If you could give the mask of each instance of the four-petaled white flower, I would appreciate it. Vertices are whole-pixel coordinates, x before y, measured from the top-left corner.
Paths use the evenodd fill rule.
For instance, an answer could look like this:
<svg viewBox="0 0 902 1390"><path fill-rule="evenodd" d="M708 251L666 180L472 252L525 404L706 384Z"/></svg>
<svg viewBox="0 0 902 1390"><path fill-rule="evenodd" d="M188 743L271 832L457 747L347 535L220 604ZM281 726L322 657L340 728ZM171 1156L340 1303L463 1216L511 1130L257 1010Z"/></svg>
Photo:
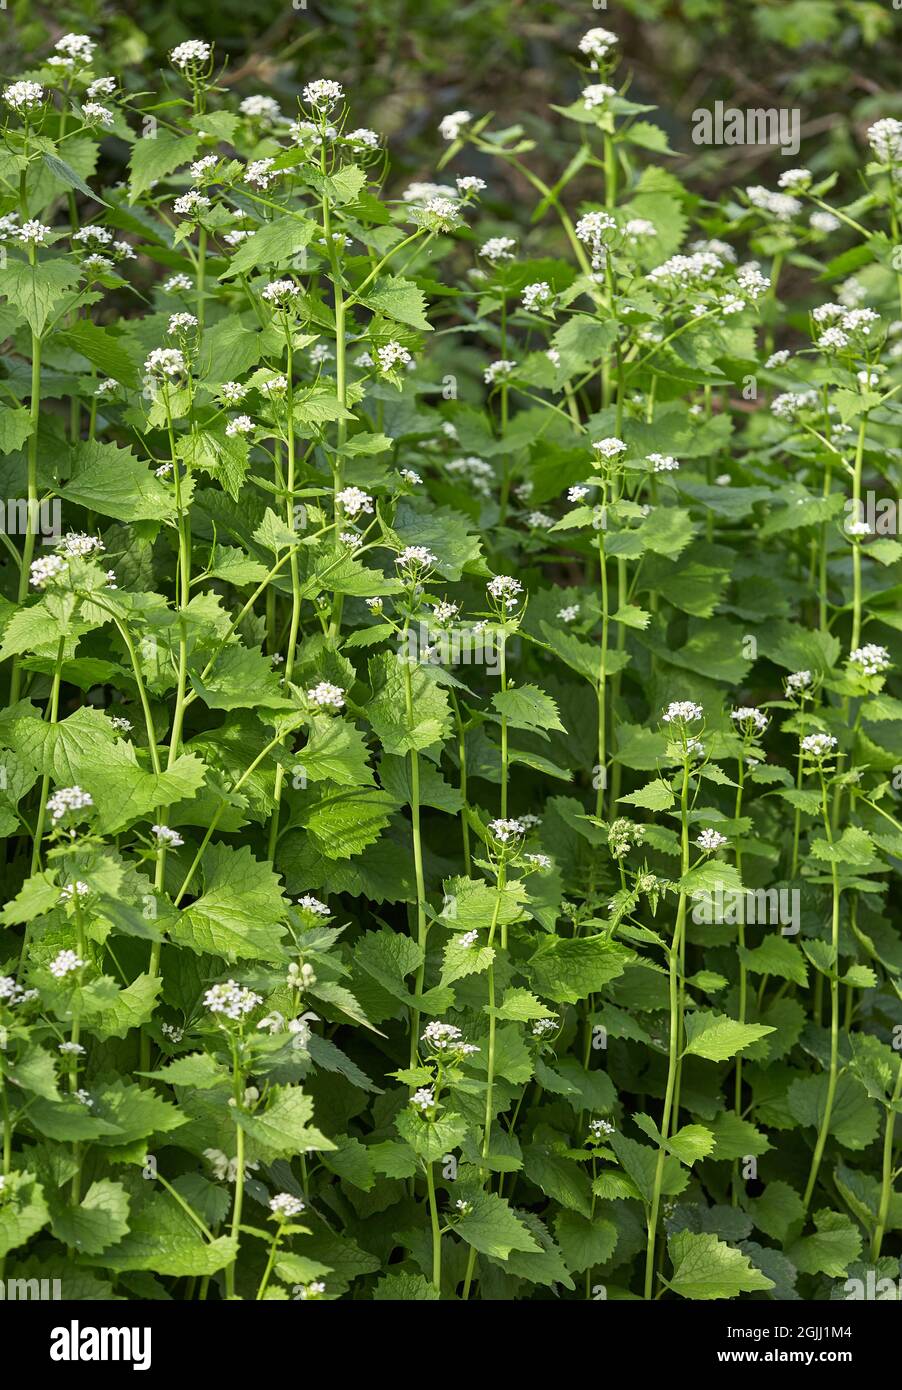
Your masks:
<svg viewBox="0 0 902 1390"><path fill-rule="evenodd" d="M716 830L711 828L704 828L697 837L695 843L703 850L708 853L713 853L727 843L727 837Z"/></svg>
<svg viewBox="0 0 902 1390"><path fill-rule="evenodd" d="M309 703L319 708L329 709L337 711L345 705L345 694L343 688L327 681L322 681L307 691L307 698Z"/></svg>

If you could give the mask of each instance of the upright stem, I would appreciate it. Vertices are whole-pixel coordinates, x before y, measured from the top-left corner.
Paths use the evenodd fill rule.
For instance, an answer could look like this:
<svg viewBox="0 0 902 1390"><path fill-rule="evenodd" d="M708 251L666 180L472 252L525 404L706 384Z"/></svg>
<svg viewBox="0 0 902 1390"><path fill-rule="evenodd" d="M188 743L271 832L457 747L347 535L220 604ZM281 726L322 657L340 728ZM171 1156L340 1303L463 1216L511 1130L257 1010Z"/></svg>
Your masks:
<svg viewBox="0 0 902 1390"><path fill-rule="evenodd" d="M41 338L33 332L31 339L32 362L30 408L30 430L27 453L27 515L21 567L19 574L17 601L20 608L27 598L31 567L39 525L39 509L37 479L38 451L38 433L40 417L41 391ZM20 697L21 687L20 657L16 654L12 661L10 683L9 704L14 705ZM31 248L32 263L35 254Z"/></svg>
<svg viewBox="0 0 902 1390"><path fill-rule="evenodd" d="M651 1206L648 1218L644 1298L648 1301L652 1300L654 1285L655 1250L665 1158L663 1143L670 1135L671 1118L675 1121L678 1107L677 1086L682 1033L680 980L679 976L682 939L685 931L686 911L686 894L680 892L676 922L669 955L669 996L670 1028L668 1070L661 1127L662 1140L658 1153ZM688 796L689 764L687 755L684 760L681 796L682 848L682 874L688 872L689 863L688 834Z"/></svg>
<svg viewBox="0 0 902 1390"><path fill-rule="evenodd" d="M439 1295L441 1292L441 1231L437 1206L433 1166L431 1162L426 1164L426 1175L432 1237L432 1282Z"/></svg>
<svg viewBox="0 0 902 1390"><path fill-rule="evenodd" d="M425 954L427 937L426 900L421 835L420 781L419 755L417 749L411 748L409 752L412 836L416 889L417 941L424 955L417 970L415 989L417 995L421 994L425 975ZM411 658L406 641L409 625L409 617L405 624L402 645L405 697L405 711L408 730L413 729L413 698ZM413 1009L411 1018L410 1061L411 1067L415 1066L420 1018L419 1009Z"/></svg>
<svg viewBox="0 0 902 1390"><path fill-rule="evenodd" d="M882 1167L882 1181L877 1223L872 1235L870 1256L872 1264L876 1264L880 1257L882 1243L888 1219L893 1193L893 1156L895 1121L895 1105L902 1096L902 1059L900 1059L891 1100L886 1112Z"/></svg>
<svg viewBox="0 0 902 1390"><path fill-rule="evenodd" d="M829 1132L838 1079L839 1003L839 932L840 890L837 864L834 860L831 864L832 890L830 1003L831 1007L829 1076L824 1110L814 1151L808 1180L803 1197L803 1208L807 1212L813 1193ZM826 782L822 775L821 782L822 816L827 843L833 845L833 834L827 802Z"/></svg>

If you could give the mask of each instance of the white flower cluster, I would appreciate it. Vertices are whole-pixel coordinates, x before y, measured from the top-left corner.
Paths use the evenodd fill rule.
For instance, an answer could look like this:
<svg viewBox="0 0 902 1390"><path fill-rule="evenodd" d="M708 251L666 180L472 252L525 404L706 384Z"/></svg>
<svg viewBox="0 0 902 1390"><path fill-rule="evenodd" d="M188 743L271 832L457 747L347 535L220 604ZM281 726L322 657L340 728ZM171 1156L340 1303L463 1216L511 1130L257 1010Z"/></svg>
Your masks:
<svg viewBox="0 0 902 1390"><path fill-rule="evenodd" d="M498 359L490 364L484 371L484 381L486 385L494 385L496 381L504 381L510 378L516 367L516 362L508 359Z"/></svg>
<svg viewBox="0 0 902 1390"><path fill-rule="evenodd" d="M309 703L319 708L329 709L336 711L344 706L345 700L343 688L326 681L321 681L314 687L307 690L307 698Z"/></svg>
<svg viewBox="0 0 902 1390"><path fill-rule="evenodd" d="M272 1213L281 1221L288 1220L300 1214L305 1208L305 1202L301 1199L287 1193L279 1193L270 1199L269 1206Z"/></svg>
<svg viewBox="0 0 902 1390"><path fill-rule="evenodd" d="M878 159L885 164L894 164L902 160L902 121L894 118L883 118L872 125L867 132L867 139Z"/></svg>
<svg viewBox="0 0 902 1390"><path fill-rule="evenodd" d="M421 1036L421 1040L437 1051L453 1051L469 1055L480 1051L480 1047L462 1042L463 1036L461 1029L453 1025L434 1020L429 1023Z"/></svg>
<svg viewBox="0 0 902 1390"><path fill-rule="evenodd" d="M583 106L587 110L593 110L604 106L610 98L616 95L616 89L608 84L596 83L585 87L582 91Z"/></svg>
<svg viewBox="0 0 902 1390"><path fill-rule="evenodd" d="M144 369L147 374L152 377L164 378L168 377L173 378L182 375L186 369L186 363L182 350L173 348L159 348L151 351L144 363Z"/></svg>
<svg viewBox="0 0 902 1390"><path fill-rule="evenodd" d="M578 51L589 58L591 67L595 69L608 57L619 41L618 36L610 31L600 27L593 27L584 34L578 42Z"/></svg>
<svg viewBox="0 0 902 1390"><path fill-rule="evenodd" d="M263 1002L261 997L253 991L240 985L230 978L227 982L215 985L205 992L204 1003L211 1013L223 1015L233 1020L239 1020Z"/></svg>
<svg viewBox="0 0 902 1390"><path fill-rule="evenodd" d="M46 805L54 824L63 819L67 814L83 810L93 806L93 797L76 784L70 787L61 788L48 799Z"/></svg>
<svg viewBox="0 0 902 1390"><path fill-rule="evenodd" d="M380 370L384 373L388 373L400 365L408 365L412 360L410 352L396 341L392 340L376 349Z"/></svg>
<svg viewBox="0 0 902 1390"><path fill-rule="evenodd" d="M521 819L497 818L488 823L488 829L493 838L501 844L507 844L520 839L526 832L526 826Z"/></svg>
<svg viewBox="0 0 902 1390"><path fill-rule="evenodd" d="M890 654L886 647L873 643L869 643L864 646L851 650L848 660L849 664L858 668L864 676L873 676L884 672L892 665Z"/></svg>
<svg viewBox="0 0 902 1390"><path fill-rule="evenodd" d="M513 259L513 252L516 245L515 238L503 236L488 239L480 248L478 254L483 258L494 264Z"/></svg>
<svg viewBox="0 0 902 1390"><path fill-rule="evenodd" d="M448 473L466 479L473 491L484 497L490 497L495 477L494 470L490 464L478 456L466 456L453 459L446 463L445 468Z"/></svg>
<svg viewBox="0 0 902 1390"><path fill-rule="evenodd" d="M616 222L608 213L597 210L583 215L576 223L575 232L577 239L589 248L592 267L596 271L603 268L607 254L604 239L606 233L616 230Z"/></svg>
<svg viewBox="0 0 902 1390"><path fill-rule="evenodd" d="M546 281L539 281L525 286L522 292L522 303L525 310L530 311L540 312L552 304L554 296L550 286Z"/></svg>
<svg viewBox="0 0 902 1390"><path fill-rule="evenodd" d="M724 263L719 255L705 248L687 255L677 254L648 272L646 278L653 284L672 289L687 288L712 281L724 268Z"/></svg>
<svg viewBox="0 0 902 1390"><path fill-rule="evenodd" d="M65 560L58 555L51 554L34 560L30 567L30 582L33 587L40 590L44 589L48 583L57 578L68 569Z"/></svg>
<svg viewBox="0 0 902 1390"><path fill-rule="evenodd" d="M803 737L800 742L800 747L802 752L816 759L822 759L830 756L837 745L837 739L833 736L821 733L814 733Z"/></svg>
<svg viewBox="0 0 902 1390"><path fill-rule="evenodd" d="M744 706L735 708L731 712L731 719L751 731L764 732L768 724L768 717L762 710L757 707Z"/></svg>
<svg viewBox="0 0 902 1390"><path fill-rule="evenodd" d="M797 695L811 688L813 681L812 673L807 668L791 674L787 677L785 682L786 692L789 695Z"/></svg>
<svg viewBox="0 0 902 1390"><path fill-rule="evenodd" d="M800 200L786 193L774 192L762 186L750 186L745 189L746 196L752 206L770 215L777 221L788 222L801 211L802 207Z"/></svg>
<svg viewBox="0 0 902 1390"><path fill-rule="evenodd" d="M38 990L24 990L12 976L0 976L0 1002L11 1008L24 1003L30 1002L38 997Z"/></svg>
<svg viewBox="0 0 902 1390"><path fill-rule="evenodd" d="M818 396L816 390L807 390L802 392L786 392L776 396L771 405L771 411L778 418L786 420L792 420L803 410L814 408L818 405Z"/></svg>
<svg viewBox="0 0 902 1390"><path fill-rule="evenodd" d="M699 834L695 842L699 848L708 853L713 853L727 843L727 837L712 828L705 828Z"/></svg>
<svg viewBox="0 0 902 1390"><path fill-rule="evenodd" d="M662 714L662 722L667 723L686 723L700 720L703 716L703 708L700 704L690 701L676 701L670 703Z"/></svg>
<svg viewBox="0 0 902 1390"><path fill-rule="evenodd" d="M438 564L438 558L425 546L412 545L404 548L395 558L395 564L413 576L425 571Z"/></svg>
<svg viewBox="0 0 902 1390"><path fill-rule="evenodd" d="M504 575L498 575L489 581L486 586L489 594L495 601L509 610L516 608L519 595L523 592L523 586L521 582L512 576Z"/></svg>
<svg viewBox="0 0 902 1390"><path fill-rule="evenodd" d="M170 58L173 65L182 71L186 71L208 62L212 53L212 46L205 41L193 39L182 42L171 51Z"/></svg>
<svg viewBox="0 0 902 1390"><path fill-rule="evenodd" d="M343 100L344 94L343 87L339 82L328 79L317 79L305 85L302 92L303 101L320 112L328 112L339 102Z"/></svg>
<svg viewBox="0 0 902 1390"><path fill-rule="evenodd" d="M84 966L86 962L70 949L62 949L49 964L50 973L56 978L60 979Z"/></svg>
<svg viewBox="0 0 902 1390"><path fill-rule="evenodd" d="M603 1119L595 1119L590 1122L589 1128L590 1132L590 1137L596 1140L601 1140L611 1136L616 1132L613 1124Z"/></svg>
<svg viewBox="0 0 902 1390"><path fill-rule="evenodd" d="M442 138L450 142L458 139L463 129L473 118L471 112L464 110L458 110L443 117L438 128Z"/></svg>
<svg viewBox="0 0 902 1390"><path fill-rule="evenodd" d="M655 473L674 471L678 470L680 466L679 462L671 455L663 455L657 452L654 452L646 456L646 461L652 464Z"/></svg>
<svg viewBox="0 0 902 1390"><path fill-rule="evenodd" d="M41 105L44 100L44 89L41 84L33 81L23 80L14 83L4 89L3 97L7 104L17 111L30 111Z"/></svg>
<svg viewBox="0 0 902 1390"><path fill-rule="evenodd" d="M156 824L151 827L151 831L160 846L177 848L184 845L184 840L180 833L170 827L160 824Z"/></svg>
<svg viewBox="0 0 902 1390"><path fill-rule="evenodd" d="M335 501L345 514L352 520L363 514L372 514L374 510L372 497L363 490L355 486L349 486L338 492L335 497Z"/></svg>

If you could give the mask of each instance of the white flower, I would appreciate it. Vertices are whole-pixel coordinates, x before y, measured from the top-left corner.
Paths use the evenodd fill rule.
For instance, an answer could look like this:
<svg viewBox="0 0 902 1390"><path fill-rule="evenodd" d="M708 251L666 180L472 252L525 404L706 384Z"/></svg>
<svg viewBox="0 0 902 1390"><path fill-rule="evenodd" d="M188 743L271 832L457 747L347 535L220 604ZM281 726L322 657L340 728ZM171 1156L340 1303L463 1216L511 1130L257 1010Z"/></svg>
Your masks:
<svg viewBox="0 0 902 1390"><path fill-rule="evenodd" d="M743 292L754 300L764 295L770 286L770 279L762 274L759 266L754 262L747 262L739 267L736 273L736 280Z"/></svg>
<svg viewBox="0 0 902 1390"><path fill-rule="evenodd" d="M86 92L88 99L92 100L99 96L112 96L116 89L116 79L112 77L104 77L93 80L87 87Z"/></svg>
<svg viewBox="0 0 902 1390"><path fill-rule="evenodd" d="M840 219L828 211L817 209L810 213L809 222L813 230L824 233L835 231L841 226Z"/></svg>
<svg viewBox="0 0 902 1390"><path fill-rule="evenodd" d="M595 1119L590 1122L589 1128L591 1137L599 1140L610 1136L615 1133L615 1126L609 1122L603 1119Z"/></svg>
<svg viewBox="0 0 902 1390"><path fill-rule="evenodd" d="M191 39L183 42L175 47L170 54L170 59L173 65L183 71L208 61L212 53L212 46L203 40Z"/></svg>
<svg viewBox="0 0 902 1390"><path fill-rule="evenodd" d="M837 745L837 739L833 736L820 733L815 733L802 738L800 742L801 751L817 759L822 759L830 755L832 751Z"/></svg>
<svg viewBox="0 0 902 1390"><path fill-rule="evenodd" d="M590 248L592 268L597 270L604 265L606 253L604 242L605 233L616 229L616 222L608 213L597 210L584 215L576 222L575 233L577 238Z"/></svg>
<svg viewBox="0 0 902 1390"><path fill-rule="evenodd" d="M769 356L764 365L766 369L774 369L785 365L791 355L789 350L784 349L775 352Z"/></svg>
<svg viewBox="0 0 902 1390"><path fill-rule="evenodd" d="M175 213L180 216L196 217L198 213L203 212L211 206L210 199L194 190L192 190L174 200L173 207Z"/></svg>
<svg viewBox="0 0 902 1390"><path fill-rule="evenodd" d="M52 580L59 577L67 568L66 562L58 555L48 555L34 560L30 567L30 584L37 589L43 589Z"/></svg>
<svg viewBox="0 0 902 1390"><path fill-rule="evenodd" d="M84 270L101 274L109 271L113 269L113 261L107 257L95 253L86 257L82 264Z"/></svg>
<svg viewBox="0 0 902 1390"><path fill-rule="evenodd" d="M249 388L239 383L231 381L223 384L219 389L218 393L221 400L226 404L231 405L236 404L243 400L247 394Z"/></svg>
<svg viewBox="0 0 902 1390"><path fill-rule="evenodd" d="M597 68L602 61L608 57L611 51L619 41L618 36L610 31L599 27L593 27L588 30L579 41L578 46L579 51L590 59L590 63L593 68Z"/></svg>
<svg viewBox="0 0 902 1390"><path fill-rule="evenodd" d="M185 312L181 312L170 316L168 324L167 332L172 335L198 327L198 320L196 316L190 313Z"/></svg>
<svg viewBox="0 0 902 1390"><path fill-rule="evenodd" d="M113 728L120 732L127 733L132 732L133 726L131 721L127 718L123 716L111 716L110 721Z"/></svg>
<svg viewBox="0 0 902 1390"><path fill-rule="evenodd" d="M512 840L516 841L526 833L526 827L521 819L513 819L497 818L488 823L488 829L493 838L501 844L507 844Z"/></svg>
<svg viewBox="0 0 902 1390"><path fill-rule="evenodd" d="M809 390L802 392L788 392L778 395L771 404L771 412L778 418L792 420L800 411L816 407L818 403L818 393L814 390Z"/></svg>
<svg viewBox="0 0 902 1390"><path fill-rule="evenodd" d="M582 94L584 108L590 110L604 106L611 96L616 95L616 89L606 84L591 84L583 89Z"/></svg>
<svg viewBox="0 0 902 1390"><path fill-rule="evenodd" d="M336 494L335 501L348 517L353 520L362 514L373 514L373 498L363 490L355 486L349 486Z"/></svg>
<svg viewBox="0 0 902 1390"><path fill-rule="evenodd" d="M427 1043L435 1049L441 1051L452 1049L462 1040L463 1035L461 1029L454 1025L432 1020L426 1027L421 1036L421 1040Z"/></svg>
<svg viewBox="0 0 902 1390"><path fill-rule="evenodd" d="M414 572L421 569L426 570L438 564L438 559L427 547L414 545L405 547L395 558L395 564L404 569Z"/></svg>
<svg viewBox="0 0 902 1390"><path fill-rule="evenodd" d="M869 308L855 308L844 311L842 319L842 328L849 333L859 333L869 337L871 325L879 322L880 317L877 312Z"/></svg>
<svg viewBox="0 0 902 1390"><path fill-rule="evenodd" d="M68 532L59 543L57 547L61 554L71 557L84 557L96 552L104 552L105 546L99 537L91 536L86 533Z"/></svg>
<svg viewBox="0 0 902 1390"><path fill-rule="evenodd" d="M846 348L849 344L849 336L838 327L834 326L825 330L817 340L817 346L824 351L837 351Z"/></svg>
<svg viewBox="0 0 902 1390"><path fill-rule="evenodd" d="M181 835L175 830L165 825L155 824L151 828L152 833L156 838L159 845L170 847L179 847L185 844Z"/></svg>
<svg viewBox="0 0 902 1390"><path fill-rule="evenodd" d="M679 462L672 456L655 452L647 456L647 462L652 464L655 473L678 470L680 466Z"/></svg>
<svg viewBox="0 0 902 1390"><path fill-rule="evenodd" d="M204 1004L212 1014L222 1014L231 1019L238 1020L263 1002L259 995L230 979L226 982L215 985L204 993Z"/></svg>
<svg viewBox="0 0 902 1390"><path fill-rule="evenodd" d="M379 134L372 129L361 127L353 130L343 137L354 151L362 152L379 148Z"/></svg>
<svg viewBox="0 0 902 1390"><path fill-rule="evenodd" d="M396 341L392 340L377 349L377 354L380 370L384 373L390 372L398 365L406 365L412 361L410 352Z"/></svg>
<svg viewBox="0 0 902 1390"><path fill-rule="evenodd" d="M624 234L631 243L635 244L641 237L657 235L657 229L654 223L647 219L641 218L633 218L626 221L623 229Z"/></svg>
<svg viewBox="0 0 902 1390"><path fill-rule="evenodd" d="M703 717L703 706L691 701L676 701L669 704L662 715L662 722L667 723L685 723L697 721Z"/></svg>
<svg viewBox="0 0 902 1390"><path fill-rule="evenodd" d="M3 97L7 104L17 111L29 111L41 105L44 100L44 89L38 82L23 80L14 83L4 89Z"/></svg>
<svg viewBox="0 0 902 1390"><path fill-rule="evenodd" d="M287 378L283 375L276 375L266 381L259 384L258 389L263 393L270 396L274 395L278 395L286 391L288 385Z"/></svg>
<svg viewBox="0 0 902 1390"><path fill-rule="evenodd" d="M191 176L196 182L204 180L209 173L219 164L219 157L214 154L209 154L190 164L189 171Z"/></svg>
<svg viewBox="0 0 902 1390"><path fill-rule="evenodd" d="M480 248L478 254L483 258L494 264L499 262L513 259L513 251L516 245L515 238L502 236L488 239Z"/></svg>
<svg viewBox="0 0 902 1390"><path fill-rule="evenodd" d="M71 901L74 895L80 898L88 896L91 890L88 884L83 881L78 880L70 883L64 886L61 891L61 901Z"/></svg>
<svg viewBox="0 0 902 1390"><path fill-rule="evenodd" d="M298 1215L306 1208L303 1200L287 1193L279 1193L270 1199L269 1205L271 1212L281 1220L286 1220Z"/></svg>
<svg viewBox="0 0 902 1390"><path fill-rule="evenodd" d="M266 119L272 121L276 120L281 114L279 103L269 96L261 95L252 95L243 99L239 105L240 113L249 117Z"/></svg>
<svg viewBox="0 0 902 1390"><path fill-rule="evenodd" d="M895 163L902 159L902 121L894 118L883 118L870 127L867 132L868 141L880 162L887 164Z"/></svg>
<svg viewBox="0 0 902 1390"><path fill-rule="evenodd" d="M559 350L553 347L546 350L545 356L556 368L560 368L561 364L561 359Z"/></svg>
<svg viewBox="0 0 902 1390"><path fill-rule="evenodd" d="M344 531L338 536L341 542L353 550L358 548L362 543L362 537L353 532Z"/></svg>
<svg viewBox="0 0 902 1390"><path fill-rule="evenodd" d="M473 491L484 497L490 497L495 477L494 471L491 465L477 456L465 456L448 461L445 466L447 472L453 475L458 475L466 479Z"/></svg>
<svg viewBox="0 0 902 1390"><path fill-rule="evenodd" d="M536 510L530 512L526 517L526 524L532 529L550 529L554 524L555 519L540 511Z"/></svg>
<svg viewBox="0 0 902 1390"><path fill-rule="evenodd" d="M778 187L784 189L805 188L812 182L812 172L806 168L797 168L785 171L778 179Z"/></svg>
<svg viewBox="0 0 902 1390"><path fill-rule="evenodd" d="M99 103L90 101L82 104L81 109L85 121L90 124L98 124L108 127L112 126L114 119L113 113L106 107Z"/></svg>
<svg viewBox="0 0 902 1390"><path fill-rule="evenodd" d="M86 809L94 805L92 797L88 792L84 791L77 784L70 787L60 789L48 799L46 805L55 824L70 812Z"/></svg>
<svg viewBox="0 0 902 1390"><path fill-rule="evenodd" d="M59 1044L57 1049L59 1053L65 1056L76 1056L85 1055L85 1049L81 1044L71 1041L67 1041Z"/></svg>
<svg viewBox="0 0 902 1390"><path fill-rule="evenodd" d="M62 949L49 964L50 973L56 978L62 978L84 966L85 962L72 949Z"/></svg>
<svg viewBox="0 0 902 1390"><path fill-rule="evenodd" d="M250 230L238 229L226 233L223 237L223 241L231 247L235 247L253 234Z"/></svg>
<svg viewBox="0 0 902 1390"><path fill-rule="evenodd" d="M337 711L345 704L344 689L326 681L321 681L314 687L308 689L307 694L308 702L320 708L327 708Z"/></svg>
<svg viewBox="0 0 902 1390"><path fill-rule="evenodd" d="M747 727L750 731L754 728L756 732L763 732L767 727L769 717L758 707L744 707L734 708L731 712L730 718L739 724Z"/></svg>
<svg viewBox="0 0 902 1390"><path fill-rule="evenodd" d="M533 1036L537 1038L543 1037L556 1030L558 1023L557 1017L538 1019L533 1023L531 1031Z"/></svg>
<svg viewBox="0 0 902 1390"><path fill-rule="evenodd" d="M330 916L330 911L327 905L311 894L305 894L296 901L298 906L318 916Z"/></svg>
<svg viewBox="0 0 902 1390"><path fill-rule="evenodd" d="M88 1108L93 1108L95 1103L88 1090L84 1088L80 1088L74 1092L74 1098L81 1104Z"/></svg>
<svg viewBox="0 0 902 1390"><path fill-rule="evenodd" d="M890 654L887 648L877 644L870 643L849 652L848 663L859 668L862 674L869 676L877 675L887 670L892 665Z"/></svg>
<svg viewBox="0 0 902 1390"><path fill-rule="evenodd" d="M516 367L516 362L505 359L498 359L490 364L484 371L484 380L486 385L492 385L499 380L503 381L509 379Z"/></svg>
<svg viewBox="0 0 902 1390"><path fill-rule="evenodd" d="M234 437L245 434L252 433L255 427L253 419L246 414L242 414L235 417L226 427L225 433L227 437Z"/></svg>
<svg viewBox="0 0 902 1390"><path fill-rule="evenodd" d="M580 611L580 604L574 604L566 606L560 610L557 615L560 620L566 623L573 623L577 618Z"/></svg>
<svg viewBox="0 0 902 1390"><path fill-rule="evenodd" d="M450 622L459 616L460 609L458 604L446 601L441 601L434 606L433 611L436 621L440 623L446 623Z"/></svg>
<svg viewBox="0 0 902 1390"><path fill-rule="evenodd" d="M432 1108L435 1103L435 1096L433 1088L429 1087L422 1087L415 1091L410 1101L412 1105L424 1112Z"/></svg>
<svg viewBox="0 0 902 1390"><path fill-rule="evenodd" d="M169 1038L173 1043L177 1044L181 1041L184 1034L184 1030L167 1022L161 1023L161 1030L165 1036Z"/></svg>
<svg viewBox="0 0 902 1390"><path fill-rule="evenodd" d="M761 186L750 186L745 189L746 196L752 206L771 215L776 220L782 222L788 222L802 210L802 204L798 199L788 194L771 191Z"/></svg>
<svg viewBox="0 0 902 1390"><path fill-rule="evenodd" d="M554 296L551 288L546 281L532 283L523 288L522 295L523 308L530 311L540 311L543 307L552 304Z"/></svg>
<svg viewBox="0 0 902 1390"><path fill-rule="evenodd" d="M810 688L812 684L812 674L810 670L804 669L787 676L785 683L787 694L796 694Z"/></svg>
<svg viewBox="0 0 902 1390"><path fill-rule="evenodd" d="M344 92L342 86L339 82L328 79L317 79L305 85L302 95L304 102L322 112L328 111L344 98Z"/></svg>
<svg viewBox="0 0 902 1390"><path fill-rule="evenodd" d="M186 369L185 359L181 350L173 348L159 348L151 351L144 363L144 369L147 374L154 377L176 377L184 373Z"/></svg>
<svg viewBox="0 0 902 1390"><path fill-rule="evenodd" d="M498 575L491 579L486 585L489 595L498 603L510 610L516 607L518 598L523 591L523 584L514 577L506 575Z"/></svg>
<svg viewBox="0 0 902 1390"><path fill-rule="evenodd" d="M266 191L275 178L280 177L280 171L273 170L274 158L268 157L253 161L246 167L243 181Z"/></svg>
<svg viewBox="0 0 902 1390"><path fill-rule="evenodd" d="M404 480L412 485L418 485L422 483L422 478L415 470L408 468L401 468L400 475Z"/></svg>
<svg viewBox="0 0 902 1390"><path fill-rule="evenodd" d="M487 186L485 181L480 178L473 176L465 176L456 178L456 185L459 192L465 196L469 194L484 191Z"/></svg>
<svg viewBox="0 0 902 1390"><path fill-rule="evenodd" d="M369 607L371 611L377 614L382 612L383 608L383 599L380 597L370 597L365 599L365 604Z"/></svg>
<svg viewBox="0 0 902 1390"><path fill-rule="evenodd" d="M848 535L854 538L862 538L872 534L871 528L868 523L862 520L856 520L846 524L845 529Z"/></svg>
<svg viewBox="0 0 902 1390"><path fill-rule="evenodd" d="M193 288L193 282L186 274L176 274L165 281L162 287L165 293L173 293L181 291L190 292Z"/></svg>
<svg viewBox="0 0 902 1390"><path fill-rule="evenodd" d="M708 249L694 251L691 255L675 255L649 272L646 277L651 283L665 287L687 289L714 279L724 268L724 258Z"/></svg>
<svg viewBox="0 0 902 1390"><path fill-rule="evenodd" d="M478 931L472 929L458 937L455 944L459 947L466 948L472 947L478 940Z"/></svg>
<svg viewBox="0 0 902 1390"><path fill-rule="evenodd" d="M532 852L524 855L524 861L536 868L543 870L551 868L552 862L551 858L544 853Z"/></svg>
<svg viewBox="0 0 902 1390"><path fill-rule="evenodd" d="M47 236L51 234L52 228L42 223L37 219L30 219L23 224L17 233L18 239L24 243L43 244Z"/></svg>
<svg viewBox="0 0 902 1390"><path fill-rule="evenodd" d="M272 304L282 306L289 302L300 294L300 287L295 282L285 279L280 279L268 283L262 291L262 298Z"/></svg>
<svg viewBox="0 0 902 1390"><path fill-rule="evenodd" d="M85 64L90 64L97 43L86 34L66 33L53 45L56 51L72 59Z"/></svg>
<svg viewBox="0 0 902 1390"><path fill-rule="evenodd" d="M615 459L620 455L626 452L627 446L624 441L616 437L606 437L592 443L592 447L601 458L608 459Z"/></svg>
<svg viewBox="0 0 902 1390"><path fill-rule="evenodd" d="M574 503L580 502L590 493L590 487L583 485L573 485L568 489L567 496L567 500Z"/></svg>
<svg viewBox="0 0 902 1390"><path fill-rule="evenodd" d="M325 1282L321 1280L313 1281L306 1285L300 1286L297 1296L298 1300L303 1301L316 1301L326 1292L326 1286Z"/></svg>
<svg viewBox="0 0 902 1390"><path fill-rule="evenodd" d="M461 131L473 118L471 112L464 110L458 110L443 117L438 127L441 137L447 141L453 141L459 138Z"/></svg>
<svg viewBox="0 0 902 1390"><path fill-rule="evenodd" d="M706 852L713 852L717 850L727 843L727 838L719 832L710 828L704 828L696 838L695 843Z"/></svg>

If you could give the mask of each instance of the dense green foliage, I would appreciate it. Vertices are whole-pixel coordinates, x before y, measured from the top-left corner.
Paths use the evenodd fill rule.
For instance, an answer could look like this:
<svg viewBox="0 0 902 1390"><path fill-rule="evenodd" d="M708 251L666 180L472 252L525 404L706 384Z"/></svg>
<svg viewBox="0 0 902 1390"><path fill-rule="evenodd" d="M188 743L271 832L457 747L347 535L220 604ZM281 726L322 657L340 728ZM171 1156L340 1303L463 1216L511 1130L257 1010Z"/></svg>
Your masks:
<svg viewBox="0 0 902 1390"><path fill-rule="evenodd" d="M145 28L175 49L159 84L136 23L115 21L110 48L70 34L53 47L25 30L22 65L3 86L0 443L7 499L0 626L8 699L0 715L0 815L8 849L0 931L0 1260L7 1278L59 1277L68 1298L846 1298L848 1279L898 1281L901 1220L895 1116L902 1103L902 947L894 895L902 855L902 696L898 684L902 260L897 242L902 126L873 95L796 169L725 186L722 151L699 147L684 169L607 29L573 29L549 111L504 121L455 99L397 152L404 181L347 74L344 36L318 26L297 100L273 37L279 101L260 90L262 68L223 67L199 10ZM756 43L790 45L820 15L819 42L882 45L881 7L802 0L751 19ZM460 64L505 7L477 4L451 51ZM552 43L551 13L504 44ZM441 63L441 35L426 43L420 76ZM633 23L673 22L635 3Z"/></svg>

